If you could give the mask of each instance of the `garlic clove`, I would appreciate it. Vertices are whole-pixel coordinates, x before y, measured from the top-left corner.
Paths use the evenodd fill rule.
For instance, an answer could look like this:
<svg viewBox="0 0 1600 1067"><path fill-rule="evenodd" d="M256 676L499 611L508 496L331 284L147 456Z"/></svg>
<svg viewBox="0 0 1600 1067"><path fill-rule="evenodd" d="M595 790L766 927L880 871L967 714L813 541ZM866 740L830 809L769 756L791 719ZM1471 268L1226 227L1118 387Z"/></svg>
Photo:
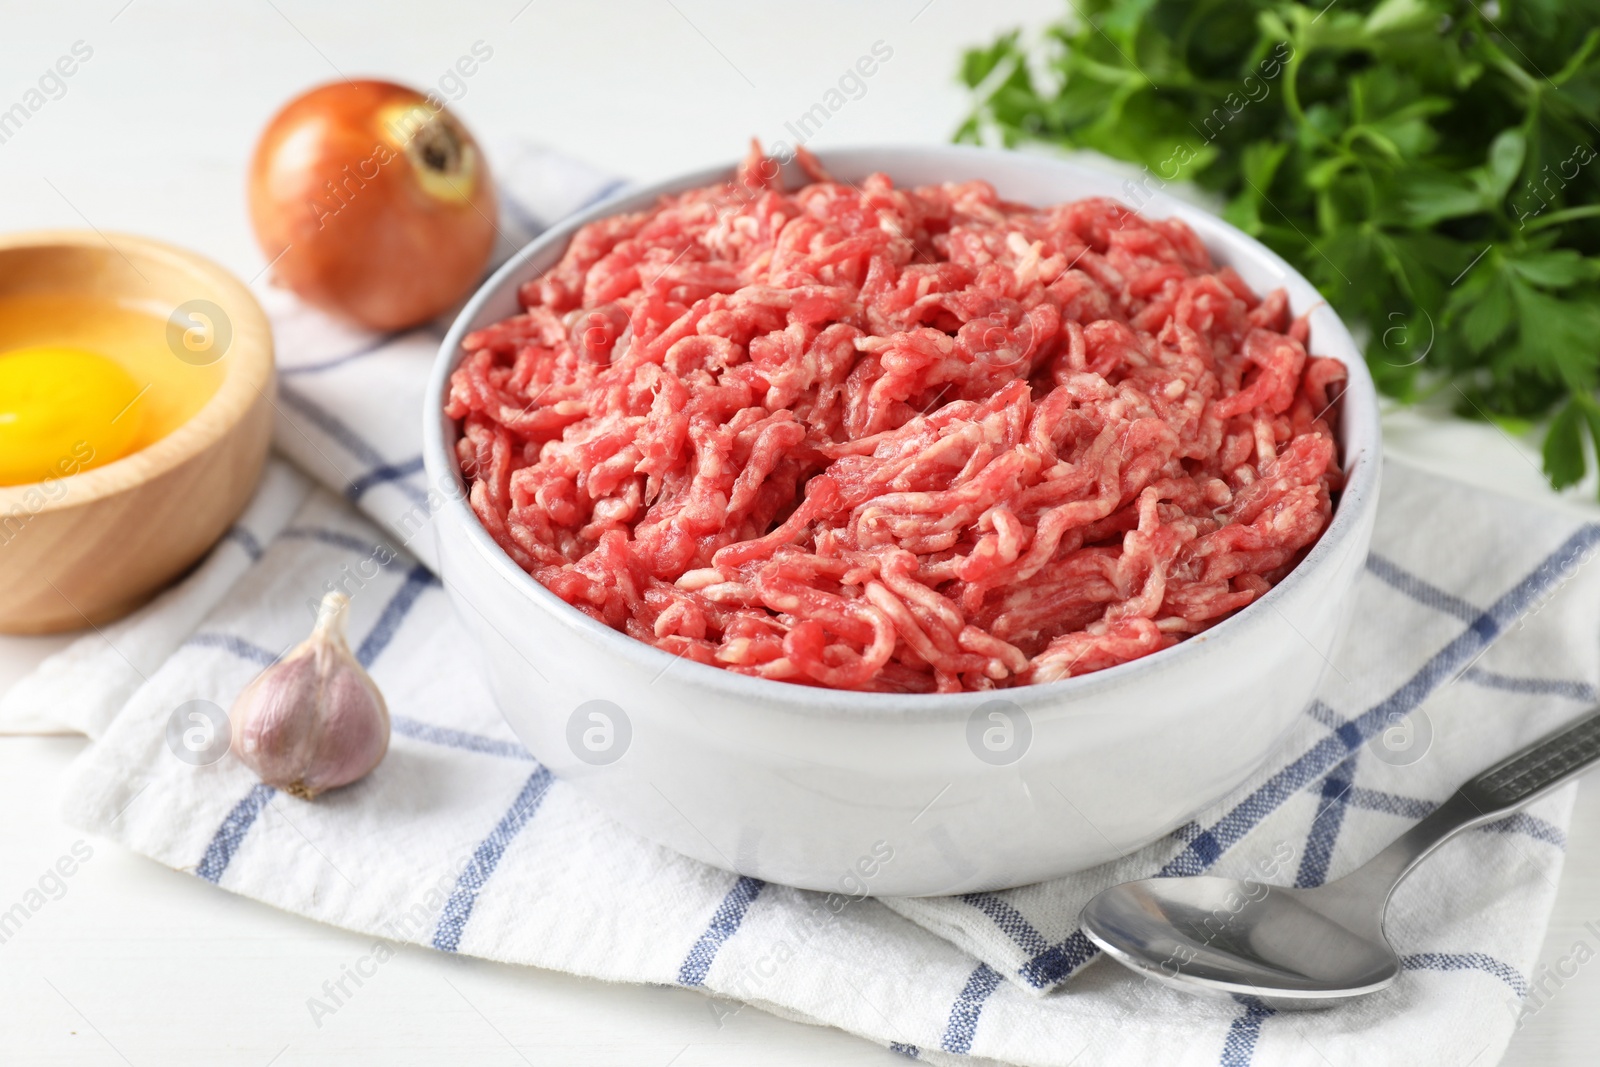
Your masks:
<svg viewBox="0 0 1600 1067"><path fill-rule="evenodd" d="M349 601L342 593L330 593L323 599L312 635L265 669L239 694L230 713L240 759L266 783L304 799L356 781L374 769L386 754L390 733L389 715L381 692L350 651L343 633Z"/></svg>

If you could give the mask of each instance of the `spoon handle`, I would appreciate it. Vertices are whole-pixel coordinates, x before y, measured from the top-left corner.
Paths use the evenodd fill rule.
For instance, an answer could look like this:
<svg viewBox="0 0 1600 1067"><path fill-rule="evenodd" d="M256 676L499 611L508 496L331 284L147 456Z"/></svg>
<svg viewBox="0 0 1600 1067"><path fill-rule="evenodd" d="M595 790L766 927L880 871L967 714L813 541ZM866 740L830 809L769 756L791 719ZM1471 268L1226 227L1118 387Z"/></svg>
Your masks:
<svg viewBox="0 0 1600 1067"><path fill-rule="evenodd" d="M1480 804L1501 809L1514 808L1581 773L1600 759L1600 711L1595 711L1484 772L1463 786L1462 791L1471 791Z"/></svg>
<svg viewBox="0 0 1600 1067"><path fill-rule="evenodd" d="M1462 785L1453 796L1345 879L1355 882L1385 884L1392 889L1421 859L1459 832L1500 817L1587 770L1600 759L1600 710L1596 710L1493 766Z"/></svg>

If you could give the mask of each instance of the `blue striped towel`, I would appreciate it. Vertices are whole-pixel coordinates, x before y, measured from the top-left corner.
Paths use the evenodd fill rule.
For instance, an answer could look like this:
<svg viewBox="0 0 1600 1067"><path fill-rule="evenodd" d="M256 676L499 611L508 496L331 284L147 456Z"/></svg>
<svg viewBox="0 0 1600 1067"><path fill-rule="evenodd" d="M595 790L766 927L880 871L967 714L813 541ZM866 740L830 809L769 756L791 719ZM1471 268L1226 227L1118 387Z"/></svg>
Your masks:
<svg viewBox="0 0 1600 1067"><path fill-rule="evenodd" d="M1600 686L1600 578L1580 566L1600 544L1600 527L1577 514L1510 502L1391 463L1372 556L1358 590L1357 624L1330 659L1326 682L1277 759L1223 802L1161 840L1108 866L1035 887L938 899L856 899L805 892L706 867L616 827L542 767L506 728L481 680L462 670L469 651L429 565L429 535L408 537L400 519L428 497L417 449L423 383L440 334L434 327L380 339L356 335L268 293L282 354L279 453L247 515L186 581L131 618L83 639L46 663L0 702L0 725L42 713L96 738L65 783L65 815L77 825L234 892L381 939L621 981L678 984L706 991L718 1017L747 1003L855 1033L911 1057L952 1064L974 1057L1023 1064L1492 1064L1524 1013L1537 1010L1553 990L1532 973L1561 868L1572 788L1448 846L1397 892L1388 927L1407 969L1397 986L1360 1003L1320 1014L1284 1016L1255 1001L1201 1002L1146 983L1097 955L1075 926L1077 910L1099 888L1135 876L1216 871L1311 886L1350 869L1421 817L1475 770L1584 710ZM199 768L175 759L162 738L176 707L196 699L227 706L246 681L309 630L309 607L330 580L353 590L351 643L390 700L395 736L387 760L363 782L307 803L265 788L231 756ZM605 178L550 153L523 151L508 174L507 244L607 189ZM307 1027L322 1022L311 997Z"/></svg>

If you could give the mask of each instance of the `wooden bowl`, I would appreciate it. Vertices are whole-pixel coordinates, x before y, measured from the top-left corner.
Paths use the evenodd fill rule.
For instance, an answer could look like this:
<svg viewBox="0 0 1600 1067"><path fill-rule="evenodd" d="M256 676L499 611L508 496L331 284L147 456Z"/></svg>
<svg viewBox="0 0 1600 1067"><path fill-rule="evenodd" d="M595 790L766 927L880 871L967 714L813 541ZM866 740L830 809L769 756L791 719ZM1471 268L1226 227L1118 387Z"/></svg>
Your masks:
<svg viewBox="0 0 1600 1067"><path fill-rule="evenodd" d="M69 294L138 307L164 317L195 300L208 301L222 311L232 331L224 349L216 332L222 377L216 391L191 419L145 448L112 463L32 485L0 487L0 633L36 633L72 629L108 622L138 607L193 564L228 528L252 496L269 446L274 410L273 344L266 316L246 287L220 266L198 255L147 238L90 231L47 231L0 236L0 294Z"/></svg>

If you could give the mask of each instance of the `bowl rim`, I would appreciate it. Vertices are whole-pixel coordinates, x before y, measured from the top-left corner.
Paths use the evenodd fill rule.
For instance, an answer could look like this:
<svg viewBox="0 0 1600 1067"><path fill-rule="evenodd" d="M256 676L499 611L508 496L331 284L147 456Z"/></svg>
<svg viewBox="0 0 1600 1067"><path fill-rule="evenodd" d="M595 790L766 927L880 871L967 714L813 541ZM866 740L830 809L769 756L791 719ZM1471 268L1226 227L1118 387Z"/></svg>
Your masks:
<svg viewBox="0 0 1600 1067"><path fill-rule="evenodd" d="M1375 507L1381 472L1381 435L1377 393L1367 365L1344 322L1307 279L1265 245L1202 208L1157 191L1140 203L1139 212L1180 218L1194 229L1214 256L1226 248L1232 261L1245 252L1284 274L1283 287L1303 286L1317 301L1297 311L1326 311L1313 336L1317 354L1341 359L1349 373L1343 398L1341 454L1348 477L1328 526L1300 563L1261 597L1210 628L1158 652L1094 672L1050 682L979 692L908 694L832 689L745 675L689 660L681 664L682 679L748 705L830 717L933 721L963 717L998 699L1014 706L1071 707L1075 701L1143 677L1166 675L1223 643L1236 644L1278 607L1359 543L1366 522ZM443 414L449 379L460 358L461 342L484 307L510 286L530 262L596 219L648 207L661 197L731 177L737 160L624 189L544 231L496 270L461 309L440 345L423 403L424 461L431 487L442 499L433 517L459 526L470 545L510 587L552 621L659 678L682 659L604 625L565 602L524 571L496 543L468 505L464 482L447 441L454 442L455 422ZM866 166L893 175L896 164L916 159L946 162L956 169L966 160L1003 160L1010 166L1051 172L1065 182L1118 180L1116 173L1053 157L973 146L904 144L817 150L813 153L825 167L847 171ZM446 585L458 596L466 595L445 577Z"/></svg>
<svg viewBox="0 0 1600 1067"><path fill-rule="evenodd" d="M273 403L274 342L266 314L248 287L223 266L206 256L157 239L115 231L48 229L0 235L0 255L55 248L108 250L130 261L160 262L198 277L206 287L225 297L232 335L228 349L220 359L225 363L222 381L204 405L176 429L140 450L106 464L51 480L0 487L0 516L19 506L33 516L79 507L128 491L154 480L200 454L229 434L263 398ZM41 489L52 482L66 489L64 493ZM29 501L41 494L47 499L40 505Z"/></svg>

